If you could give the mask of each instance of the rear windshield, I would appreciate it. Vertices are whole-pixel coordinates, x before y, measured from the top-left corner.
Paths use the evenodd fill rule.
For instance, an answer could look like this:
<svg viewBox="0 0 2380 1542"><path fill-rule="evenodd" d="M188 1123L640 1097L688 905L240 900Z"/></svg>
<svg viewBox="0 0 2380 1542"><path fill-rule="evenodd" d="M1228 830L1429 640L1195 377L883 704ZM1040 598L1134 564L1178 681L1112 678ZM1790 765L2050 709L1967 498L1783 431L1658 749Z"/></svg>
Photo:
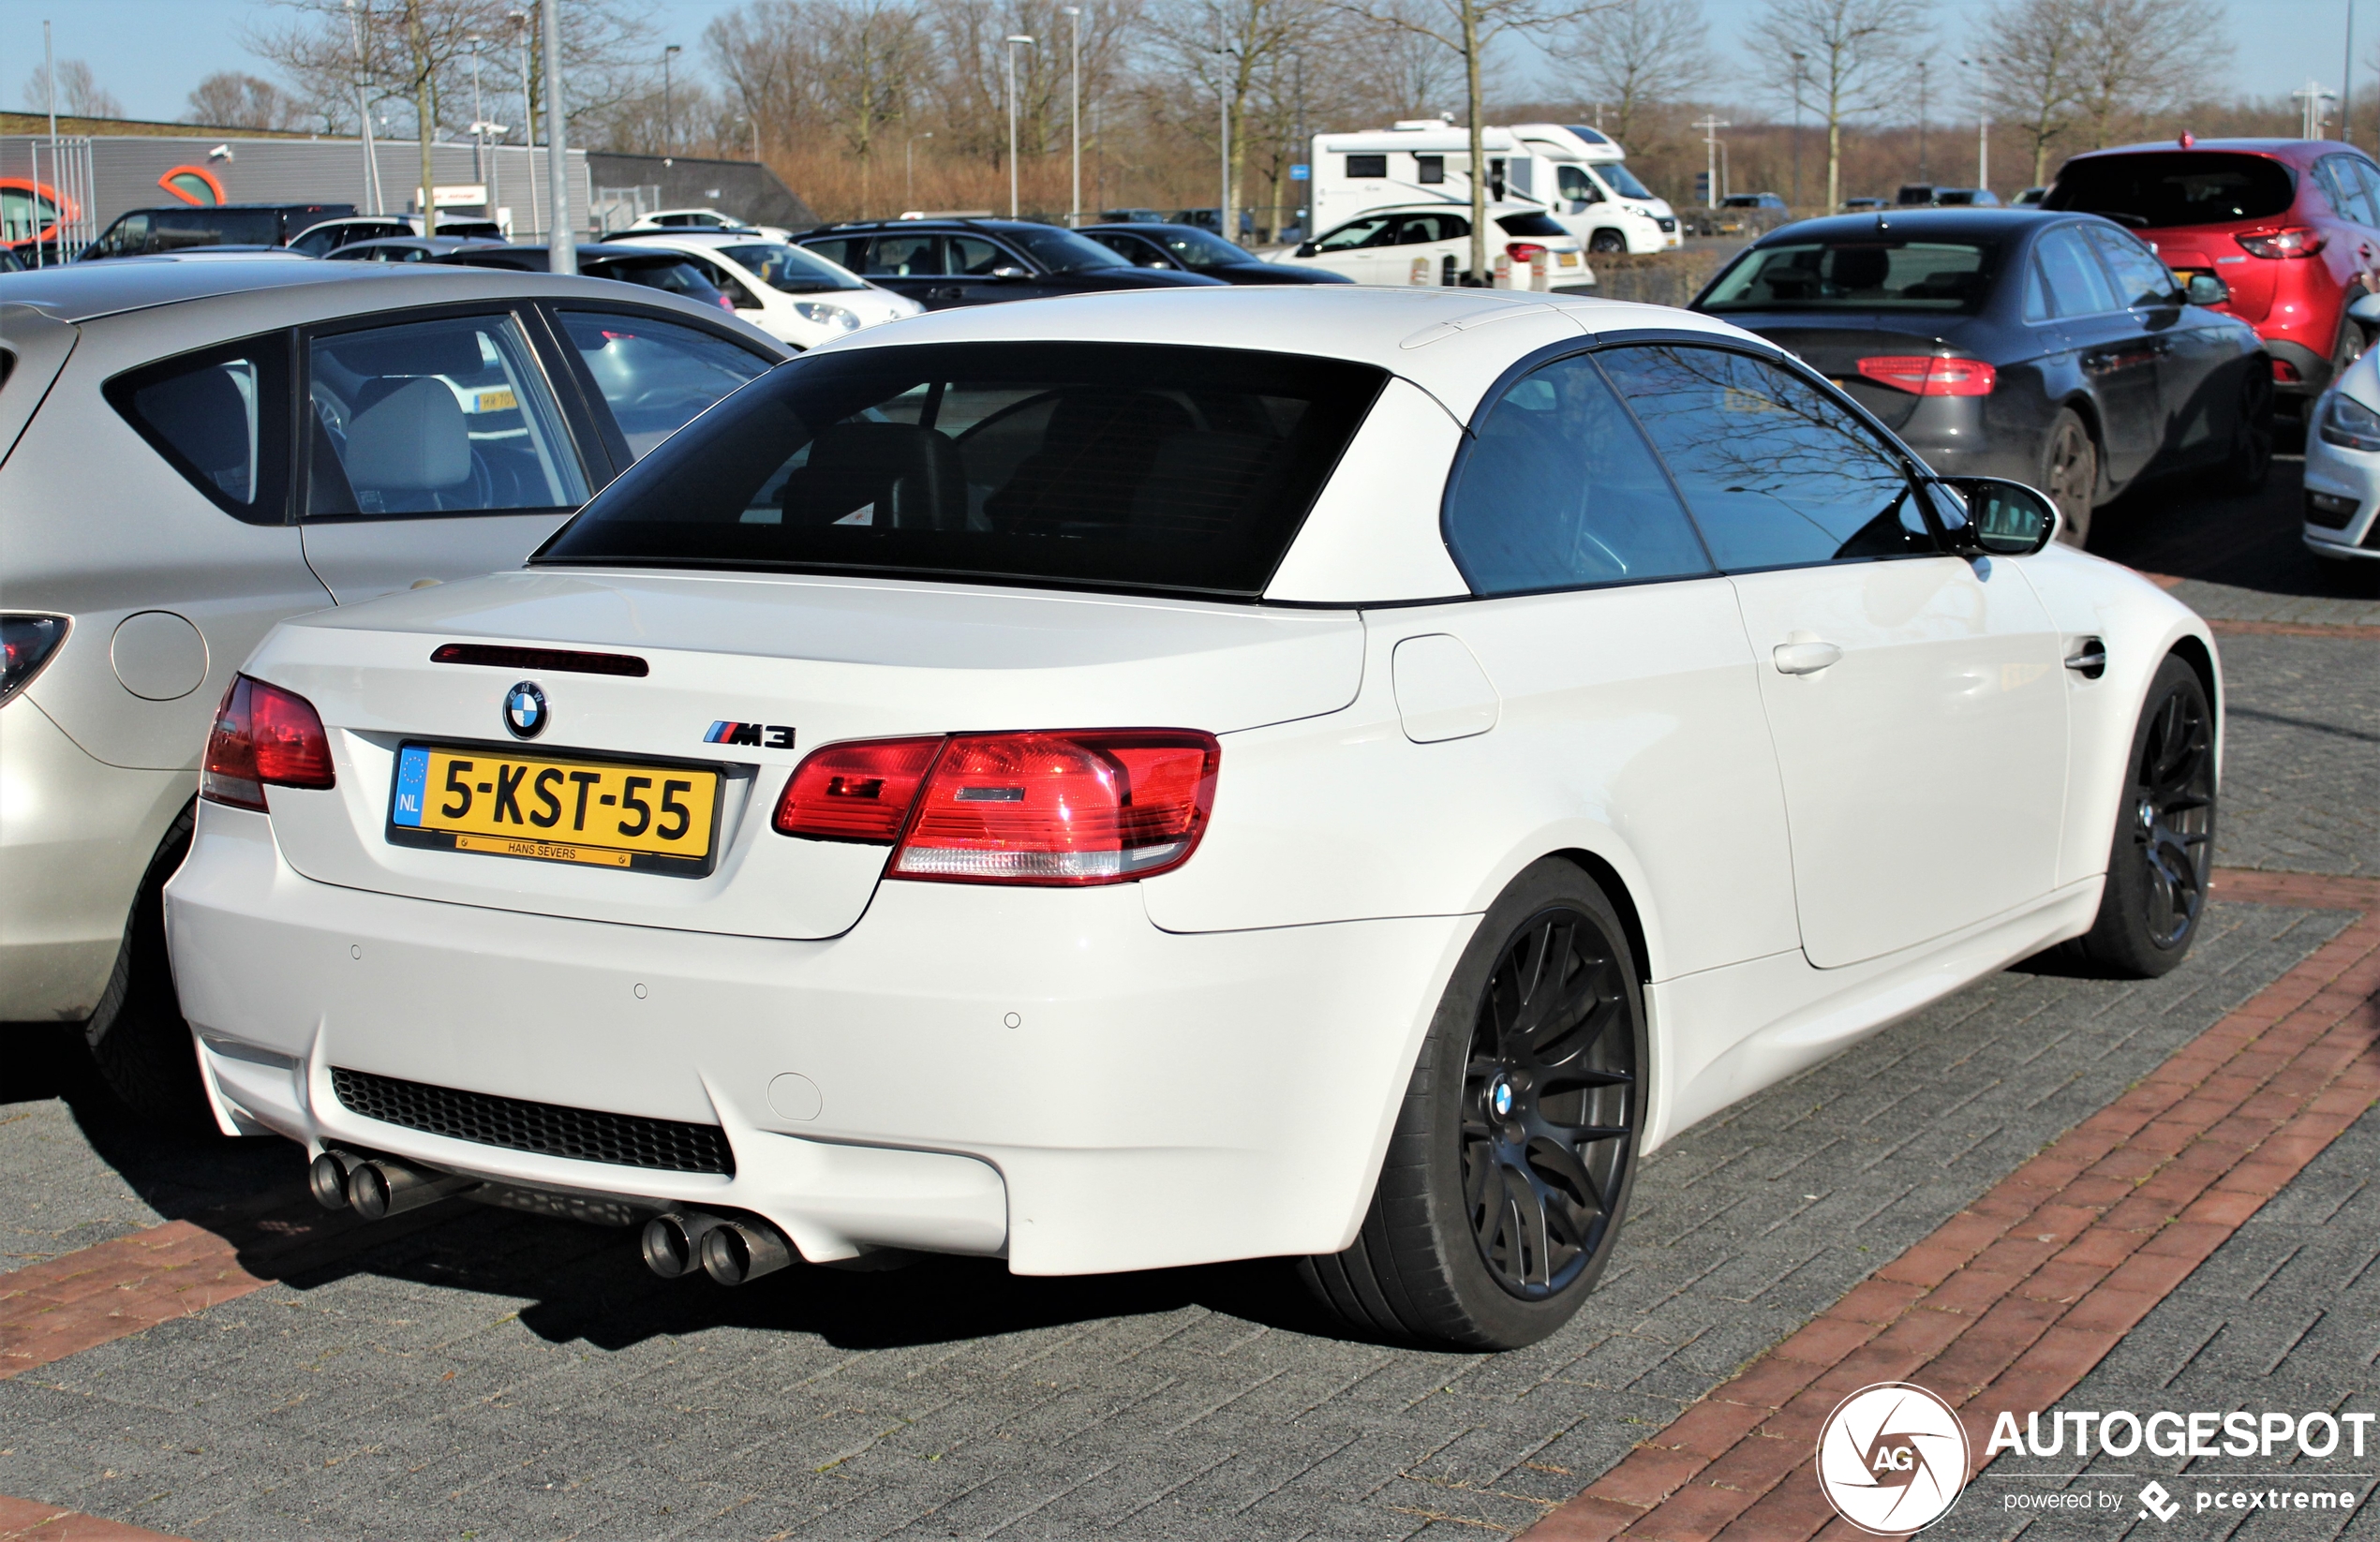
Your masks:
<svg viewBox="0 0 2380 1542"><path fill-rule="evenodd" d="M1497 217L1495 223L1505 234L1519 237L1567 237L1569 233L1567 229L1543 214L1525 213Z"/></svg>
<svg viewBox="0 0 2380 1542"><path fill-rule="evenodd" d="M1694 308L1713 312L1767 310L1913 311L1974 313L1986 297L1999 251L1995 245L1975 243L1862 241L1831 243L1803 242L1752 248L1737 259L1695 304Z"/></svg>
<svg viewBox="0 0 2380 1542"><path fill-rule="evenodd" d="M2169 151L2099 156L2068 162L2042 201L2045 208L2102 214L2134 229L2155 229L2270 217L2285 212L2294 201L2295 184L2288 167L2263 156L2207 151Z"/></svg>
<svg viewBox="0 0 2380 1542"><path fill-rule="evenodd" d="M216 208L154 212L150 216L150 233L144 251L166 252L218 245L275 245L281 240L281 221L277 213L270 210L240 211Z"/></svg>
<svg viewBox="0 0 2380 1542"><path fill-rule="evenodd" d="M1259 595L1386 376L1374 366L1282 354L1149 345L1002 343L883 347L810 357L775 369L681 430L604 491L534 559L543 563L845 571L1001 583L1075 585L1250 598Z"/></svg>

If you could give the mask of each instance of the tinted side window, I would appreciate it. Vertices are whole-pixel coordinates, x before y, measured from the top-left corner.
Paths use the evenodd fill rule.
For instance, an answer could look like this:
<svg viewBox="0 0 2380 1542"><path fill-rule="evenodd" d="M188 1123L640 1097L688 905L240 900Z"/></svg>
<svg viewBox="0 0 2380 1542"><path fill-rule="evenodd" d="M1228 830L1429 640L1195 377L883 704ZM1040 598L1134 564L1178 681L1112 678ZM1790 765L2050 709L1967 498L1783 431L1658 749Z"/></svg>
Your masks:
<svg viewBox="0 0 2380 1542"><path fill-rule="evenodd" d="M937 236L927 233L918 235L879 236L870 242L863 268L855 269L870 276L939 276L944 273Z"/></svg>
<svg viewBox="0 0 2380 1542"><path fill-rule="evenodd" d="M2103 270L2085 245L2080 227L2067 226L2047 232L2035 246L2057 314L2065 318L2096 315L2121 308Z"/></svg>
<svg viewBox="0 0 2380 1542"><path fill-rule="evenodd" d="M287 518L290 408L288 334L276 333L157 363L110 381L104 391L110 401L163 458L218 507L247 523L280 524Z"/></svg>
<svg viewBox="0 0 2380 1542"><path fill-rule="evenodd" d="M565 310L558 318L614 416L632 458L641 456L721 397L772 367L770 362L700 330L649 317Z"/></svg>
<svg viewBox="0 0 2380 1542"><path fill-rule="evenodd" d="M575 506L588 496L579 461L537 362L513 318L499 315L439 319L317 336L309 348L310 444L306 513L314 515L409 515Z"/></svg>
<svg viewBox="0 0 2380 1542"><path fill-rule="evenodd" d="M2099 250L2117 283L2119 302L2127 305L2168 305L2175 303L2176 285L2164 264L2131 236L2113 229L2091 228L2088 234Z"/></svg>
<svg viewBox="0 0 2380 1542"><path fill-rule="evenodd" d="M2318 185L2336 210L2344 216L2369 227L2378 223L2361 180L2357 174L2356 157L2333 154L2317 162L2315 173Z"/></svg>
<svg viewBox="0 0 2380 1542"><path fill-rule="evenodd" d="M1937 550L1902 467L1857 418L1820 389L1777 366L1740 354L1698 348L1654 347L1614 350L1598 356L1664 458L1718 567L1733 571L1906 555L1931 555Z"/></svg>
<svg viewBox="0 0 2380 1542"><path fill-rule="evenodd" d="M2041 264L2037 258L2028 261L2026 268L2026 282L2023 304L2023 319L2028 322L2041 322L2053 319L2054 315Z"/></svg>
<svg viewBox="0 0 2380 1542"><path fill-rule="evenodd" d="M1001 266L1024 266L1019 260L993 243L977 237L955 235L946 238L945 261L950 272L964 275L986 276Z"/></svg>
<svg viewBox="0 0 2380 1542"><path fill-rule="evenodd" d="M865 264L866 238L828 238L801 244L805 248L852 272L860 272Z"/></svg>
<svg viewBox="0 0 2380 1542"><path fill-rule="evenodd" d="M1579 357L1552 363L1510 386L1485 415L1447 506L1448 544L1475 593L1495 594L1708 573L1712 568L1659 465L1590 358Z"/></svg>
<svg viewBox="0 0 2380 1542"><path fill-rule="evenodd" d="M2380 170L2359 156L2342 156L2341 179L2352 174L2362 190L2366 204L2380 215ZM2380 219L2375 219L2374 226L2380 226Z"/></svg>

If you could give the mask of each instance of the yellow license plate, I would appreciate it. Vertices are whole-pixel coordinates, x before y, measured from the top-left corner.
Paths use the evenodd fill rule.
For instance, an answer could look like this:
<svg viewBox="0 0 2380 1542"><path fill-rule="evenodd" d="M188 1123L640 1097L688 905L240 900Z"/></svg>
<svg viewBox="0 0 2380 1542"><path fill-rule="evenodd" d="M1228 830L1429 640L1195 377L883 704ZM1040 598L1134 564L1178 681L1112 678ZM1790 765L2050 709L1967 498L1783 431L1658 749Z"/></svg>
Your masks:
<svg viewBox="0 0 2380 1542"><path fill-rule="evenodd" d="M387 829L392 841L472 853L623 868L684 873L710 870L722 776L718 771L683 765L617 763L471 748L406 745L399 749Z"/></svg>

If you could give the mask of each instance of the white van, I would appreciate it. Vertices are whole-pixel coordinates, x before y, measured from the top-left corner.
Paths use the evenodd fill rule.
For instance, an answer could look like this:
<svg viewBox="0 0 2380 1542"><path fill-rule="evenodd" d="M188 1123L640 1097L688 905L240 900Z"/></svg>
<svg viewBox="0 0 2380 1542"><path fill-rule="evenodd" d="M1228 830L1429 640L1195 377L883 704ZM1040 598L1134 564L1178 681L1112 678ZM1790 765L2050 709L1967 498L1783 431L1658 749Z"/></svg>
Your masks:
<svg viewBox="0 0 2380 1542"><path fill-rule="evenodd" d="M1590 127L1539 124L1481 129L1490 202L1540 207L1592 251L1653 253L1680 245L1678 222L1666 202L1654 197L1626 170L1622 147ZM1441 119L1403 120L1390 129L1317 135L1312 144L1312 230L1328 231L1375 209L1441 203L1469 205L1469 131Z"/></svg>

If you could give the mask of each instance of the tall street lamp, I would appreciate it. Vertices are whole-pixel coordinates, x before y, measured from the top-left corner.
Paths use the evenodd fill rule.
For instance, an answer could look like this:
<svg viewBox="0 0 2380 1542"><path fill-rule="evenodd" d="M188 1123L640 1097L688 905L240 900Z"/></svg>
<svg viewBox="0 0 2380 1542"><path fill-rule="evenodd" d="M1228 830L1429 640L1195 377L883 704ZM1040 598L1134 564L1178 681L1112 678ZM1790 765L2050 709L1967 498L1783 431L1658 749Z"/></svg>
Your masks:
<svg viewBox="0 0 2380 1542"><path fill-rule="evenodd" d="M1027 35L1008 35L1004 40L1005 54L1008 106L1008 151L1011 200L1010 218L1019 218L1020 209L1018 164L1018 121L1016 61L1018 45L1032 46L1036 39Z"/></svg>
<svg viewBox="0 0 2380 1542"><path fill-rule="evenodd" d="M1931 180L1926 151L1928 65L1927 61L1921 59L1917 63L1919 104L1918 142L1918 182L1929 184Z"/></svg>
<svg viewBox="0 0 2380 1542"><path fill-rule="evenodd" d="M663 149L665 155L674 153L674 101L672 90L672 64L674 57L682 52L681 45L665 45L662 61L664 68L664 101Z"/></svg>
<svg viewBox="0 0 2380 1542"><path fill-rule="evenodd" d="M1068 6L1061 8L1071 19L1071 101L1070 115L1072 174L1072 187L1068 225L1071 230L1081 224L1081 101L1080 96L1081 7Z"/></svg>
<svg viewBox="0 0 2380 1542"><path fill-rule="evenodd" d="M569 165L567 156L567 120L561 66L561 36L558 12L561 0L542 0L541 13L548 165L548 195L552 205L548 231L549 271L558 274L575 274L578 270L569 196Z"/></svg>
<svg viewBox="0 0 2380 1542"><path fill-rule="evenodd" d="M1992 61L1986 54L1979 53L1960 62L1974 68L1978 118L1977 168L1976 186L1988 189L1988 142L1989 122L1986 94L1987 84L1986 69Z"/></svg>
<svg viewBox="0 0 2380 1542"><path fill-rule="evenodd" d="M1790 55L1793 65L1792 94L1794 115L1792 161L1792 205L1797 211L1801 206L1801 171L1803 90L1807 78L1807 53L1795 52Z"/></svg>
<svg viewBox="0 0 2380 1542"><path fill-rule="evenodd" d="M524 135L528 185L527 204L532 233L542 229L543 218L538 200L535 151L538 116L532 85L530 39L534 25L534 15L528 11L509 11L506 17L519 28L521 86L524 99Z"/></svg>
<svg viewBox="0 0 2380 1542"><path fill-rule="evenodd" d="M930 140L934 137L931 130L910 136L905 145L905 162L904 202L911 207L915 207L914 184L914 151L915 142L920 140Z"/></svg>

